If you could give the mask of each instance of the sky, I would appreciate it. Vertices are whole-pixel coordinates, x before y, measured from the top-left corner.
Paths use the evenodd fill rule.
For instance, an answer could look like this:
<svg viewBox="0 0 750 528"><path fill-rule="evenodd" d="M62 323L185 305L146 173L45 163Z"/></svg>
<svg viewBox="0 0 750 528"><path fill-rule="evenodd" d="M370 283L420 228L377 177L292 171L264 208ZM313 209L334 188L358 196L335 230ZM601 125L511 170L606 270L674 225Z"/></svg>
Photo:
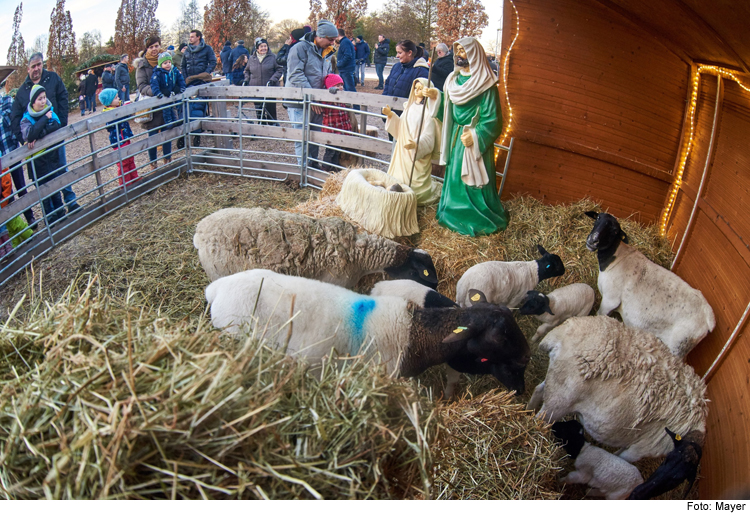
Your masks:
<svg viewBox="0 0 750 528"><path fill-rule="evenodd" d="M48 33L50 22L50 15L57 0L0 0L0 64L5 64L8 49L11 41L13 16L18 3L23 2L23 13L21 32L27 49L32 46L37 36ZM74 30L78 40L85 32L97 29L101 32L103 44L114 34L115 22L120 1L116 0L66 0L65 7L70 11ZM269 12L272 23L288 18L297 18L302 21L309 15L309 0L256 0L261 8ZM489 19L489 23L480 40L484 44L495 41L502 9L502 1L494 0L481 0ZM180 14L181 0L159 0L156 17L170 29ZM370 12L380 9L385 4L385 0L368 0L368 8ZM198 0L201 10L209 0ZM297 12L300 16L289 16Z"/></svg>

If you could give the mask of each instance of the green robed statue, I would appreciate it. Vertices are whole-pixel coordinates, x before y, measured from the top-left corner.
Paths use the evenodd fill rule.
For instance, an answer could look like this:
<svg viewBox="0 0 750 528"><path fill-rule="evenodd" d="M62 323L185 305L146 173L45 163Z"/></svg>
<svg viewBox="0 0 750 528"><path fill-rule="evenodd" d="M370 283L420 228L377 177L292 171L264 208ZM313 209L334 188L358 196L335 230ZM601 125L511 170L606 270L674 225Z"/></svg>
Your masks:
<svg viewBox="0 0 750 528"><path fill-rule="evenodd" d="M441 225L461 234L472 236L486 235L507 228L508 216L501 203L496 188L494 142L502 133L502 116L500 112L500 98L496 83L498 79L490 67L483 48L476 39L467 36L454 43L455 70L447 77L444 86L444 106L440 164L446 166L444 183L436 217Z"/></svg>

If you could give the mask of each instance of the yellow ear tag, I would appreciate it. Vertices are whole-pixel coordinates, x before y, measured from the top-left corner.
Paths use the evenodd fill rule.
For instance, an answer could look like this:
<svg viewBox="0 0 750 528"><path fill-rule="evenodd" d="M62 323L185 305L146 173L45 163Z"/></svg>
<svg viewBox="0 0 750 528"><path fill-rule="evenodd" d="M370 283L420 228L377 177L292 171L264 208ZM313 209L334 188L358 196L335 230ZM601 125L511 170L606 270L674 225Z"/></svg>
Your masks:
<svg viewBox="0 0 750 528"><path fill-rule="evenodd" d="M678 433L675 437L676 442L677 441L681 441L682 439L682 438Z"/></svg>
<svg viewBox="0 0 750 528"><path fill-rule="evenodd" d="M452 333L459 334L468 328L466 327L457 327Z"/></svg>
<svg viewBox="0 0 750 528"><path fill-rule="evenodd" d="M471 297L472 302L473 301L478 301L482 298L481 297L478 293Z"/></svg>
<svg viewBox="0 0 750 528"><path fill-rule="evenodd" d="M429 274L428 270L423 270L423 272L425 276L429 276Z"/></svg>

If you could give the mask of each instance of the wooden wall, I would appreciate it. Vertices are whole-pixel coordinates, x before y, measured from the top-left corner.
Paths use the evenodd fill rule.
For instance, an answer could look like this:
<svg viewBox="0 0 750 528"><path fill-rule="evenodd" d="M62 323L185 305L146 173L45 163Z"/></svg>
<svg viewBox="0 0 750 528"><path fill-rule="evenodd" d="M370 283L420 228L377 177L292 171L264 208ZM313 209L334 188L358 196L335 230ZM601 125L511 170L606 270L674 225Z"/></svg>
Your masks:
<svg viewBox="0 0 750 528"><path fill-rule="evenodd" d="M692 73L701 59L691 55L707 48L711 54L703 62L722 58L745 64L710 28L710 23L696 15L699 3L689 9L677 0L514 0L520 16L520 35L510 55L508 88L513 115L512 135L515 141L503 198L516 193L530 194L550 204L572 202L589 195L618 217L632 216L645 223L659 222L677 168L687 126ZM708 382L709 418L699 487L701 498L724 498L741 488L750 488L750 338L745 332L750 304L750 156L750 95L731 80L718 80L714 74L702 74L699 87L694 142L668 228L668 235L679 251L673 270L705 295L716 315L716 329L689 355L688 361ZM503 52L508 48L516 32L516 21L510 2L504 4ZM681 32L658 31L667 21ZM695 40L684 34L684 28L697 28Z"/></svg>

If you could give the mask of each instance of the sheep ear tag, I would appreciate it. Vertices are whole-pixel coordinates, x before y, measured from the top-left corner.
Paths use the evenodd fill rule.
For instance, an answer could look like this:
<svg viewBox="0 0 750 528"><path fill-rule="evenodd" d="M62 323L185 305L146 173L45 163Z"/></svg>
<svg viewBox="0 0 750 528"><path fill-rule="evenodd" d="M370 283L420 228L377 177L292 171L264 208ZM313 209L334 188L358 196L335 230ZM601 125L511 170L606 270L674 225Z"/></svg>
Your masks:
<svg viewBox="0 0 750 528"><path fill-rule="evenodd" d="M678 442L682 440L682 439L681 435L677 434L675 436L675 441L679 441Z"/></svg>
<svg viewBox="0 0 750 528"><path fill-rule="evenodd" d="M458 326L446 337L441 341L446 344L464 341L471 338L476 332L476 331L468 327Z"/></svg>
<svg viewBox="0 0 750 528"><path fill-rule="evenodd" d="M484 303L488 302L483 292L473 289L469 289L469 298L471 302L472 306L477 304Z"/></svg>

